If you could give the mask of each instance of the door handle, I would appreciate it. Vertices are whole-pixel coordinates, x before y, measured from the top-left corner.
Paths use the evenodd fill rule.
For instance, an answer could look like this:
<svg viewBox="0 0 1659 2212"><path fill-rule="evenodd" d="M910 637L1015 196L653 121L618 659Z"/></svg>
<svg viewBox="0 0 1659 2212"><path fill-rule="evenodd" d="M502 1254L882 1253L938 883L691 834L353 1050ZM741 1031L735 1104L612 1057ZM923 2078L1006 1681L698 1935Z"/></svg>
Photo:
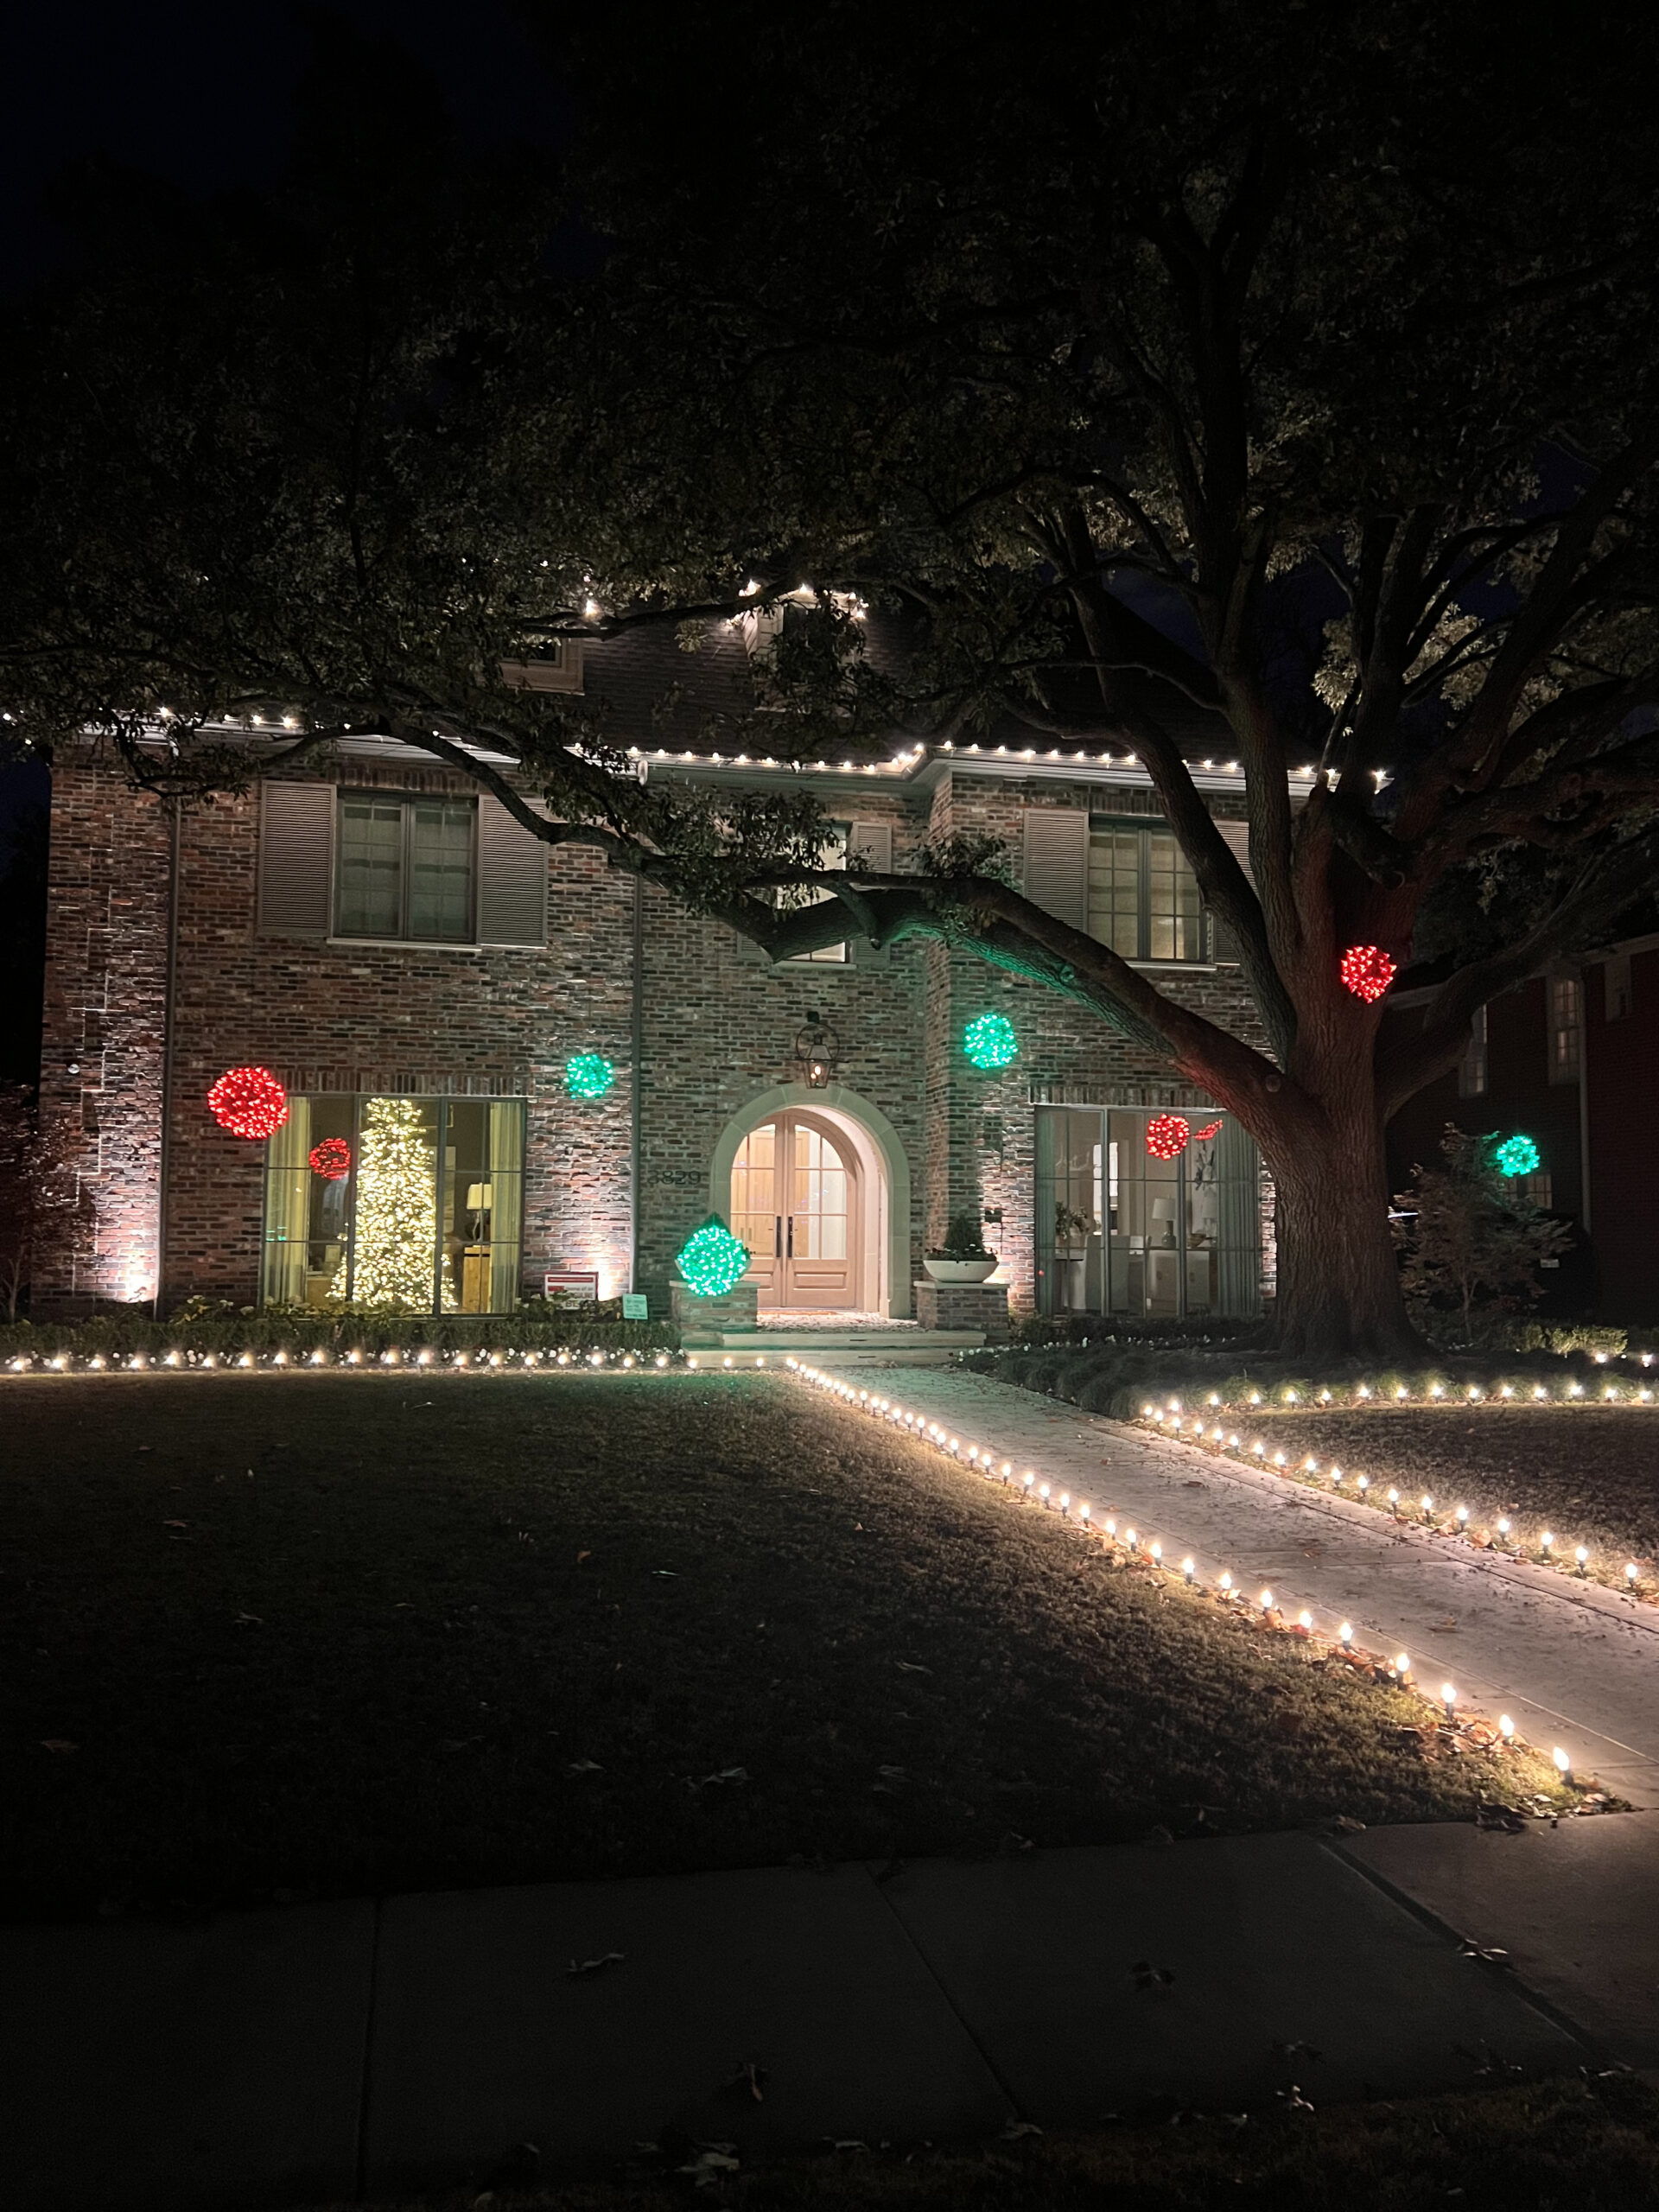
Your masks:
<svg viewBox="0 0 1659 2212"><path fill-rule="evenodd" d="M783 1257L783 1243L782 1217L775 1217L774 1258Z"/></svg>
<svg viewBox="0 0 1659 2212"><path fill-rule="evenodd" d="M786 1246L787 1255L792 1259L793 1236L793 1217L792 1213L787 1219Z"/></svg>

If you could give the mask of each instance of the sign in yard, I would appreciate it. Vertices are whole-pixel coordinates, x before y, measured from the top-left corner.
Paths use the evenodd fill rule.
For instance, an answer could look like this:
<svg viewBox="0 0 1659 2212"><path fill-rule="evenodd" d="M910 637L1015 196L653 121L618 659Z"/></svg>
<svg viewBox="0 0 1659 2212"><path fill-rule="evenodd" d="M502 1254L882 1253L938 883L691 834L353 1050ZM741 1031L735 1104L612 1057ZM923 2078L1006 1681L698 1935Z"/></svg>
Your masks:
<svg viewBox="0 0 1659 2212"><path fill-rule="evenodd" d="M563 1294L581 1300L597 1302L599 1295L599 1278L596 1271L556 1269L546 1271L543 1279L543 1296L549 1299Z"/></svg>

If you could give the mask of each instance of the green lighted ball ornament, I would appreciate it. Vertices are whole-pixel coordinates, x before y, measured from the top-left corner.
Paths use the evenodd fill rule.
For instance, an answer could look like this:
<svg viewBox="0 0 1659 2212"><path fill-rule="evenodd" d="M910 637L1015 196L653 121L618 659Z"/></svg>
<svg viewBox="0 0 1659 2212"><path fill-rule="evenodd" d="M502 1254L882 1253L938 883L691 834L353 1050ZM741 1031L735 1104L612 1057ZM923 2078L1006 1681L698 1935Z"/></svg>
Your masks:
<svg viewBox="0 0 1659 2212"><path fill-rule="evenodd" d="M565 1083L568 1092L574 1097L590 1100L602 1098L609 1093L615 1083L615 1070L612 1061L596 1053L588 1052L575 1055L566 1063Z"/></svg>
<svg viewBox="0 0 1659 2212"><path fill-rule="evenodd" d="M970 1064L983 1071L996 1071L1008 1066L1019 1053L1018 1041L1011 1022L1001 1013L987 1012L977 1015L966 1025L963 1040L964 1052Z"/></svg>
<svg viewBox="0 0 1659 2212"><path fill-rule="evenodd" d="M1502 1174L1510 1179L1531 1174L1539 1169L1541 1159L1539 1148L1530 1136L1516 1133L1496 1147L1494 1159Z"/></svg>
<svg viewBox="0 0 1659 2212"><path fill-rule="evenodd" d="M751 1256L747 1248L718 1219L713 1217L691 1235L676 1256L682 1279L696 1296L720 1298L734 1288L747 1271Z"/></svg>

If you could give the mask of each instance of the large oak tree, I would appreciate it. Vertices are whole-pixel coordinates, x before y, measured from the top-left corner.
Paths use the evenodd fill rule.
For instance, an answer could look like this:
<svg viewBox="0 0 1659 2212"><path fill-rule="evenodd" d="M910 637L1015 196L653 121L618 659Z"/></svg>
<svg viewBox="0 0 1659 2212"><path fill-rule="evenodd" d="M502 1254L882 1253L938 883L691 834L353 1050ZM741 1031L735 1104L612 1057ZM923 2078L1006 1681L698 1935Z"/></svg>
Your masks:
<svg viewBox="0 0 1659 2212"><path fill-rule="evenodd" d="M1299 1353L1395 1351L1409 1341L1386 1223L1383 1131L1391 1111L1457 1059L1478 1005L1604 933L1649 889L1658 853L1654 499L1659 442L1653 37L1618 16L1530 48L1496 9L1173 5L932 22L832 0L809 18L738 9L716 41L653 10L613 8L564 57L588 128L571 178L577 216L604 239L589 273L563 273L543 181L443 158L441 122L379 56L334 44L320 62L295 180L257 205L140 212L70 294L43 305L6 370L11 512L2 667L15 728L36 743L97 728L149 784L187 791L248 771L212 731L226 719L289 714L302 752L372 726L472 773L541 823L473 748L504 752L553 803L549 839L581 838L779 953L845 936L938 935L1060 990L1239 1115L1279 1184L1281 1338ZM1267 1049L1216 1027L1109 950L1020 898L988 854L957 844L906 877L817 876L814 803L638 783L598 708L512 690L500 666L556 637L672 625L683 638L808 583L769 670L763 750L785 760L1021 721L1039 744L1110 729L1135 748L1244 969ZM1200 802L1167 701L1172 675L1243 766L1250 831L1248 877ZM1420 1020L1391 1025L1339 982L1341 952L1360 943L1433 983ZM888 614L905 650L872 655L854 599ZM776 891L804 883L836 892L836 907L790 911ZM1132 602L1188 648L1152 651Z"/></svg>

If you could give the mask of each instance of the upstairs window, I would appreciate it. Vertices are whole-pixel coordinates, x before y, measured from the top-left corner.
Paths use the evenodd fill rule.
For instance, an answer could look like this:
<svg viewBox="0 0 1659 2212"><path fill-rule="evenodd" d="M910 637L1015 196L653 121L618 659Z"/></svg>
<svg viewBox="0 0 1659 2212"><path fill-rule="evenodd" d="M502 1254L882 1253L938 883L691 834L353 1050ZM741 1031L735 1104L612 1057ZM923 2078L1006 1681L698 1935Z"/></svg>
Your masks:
<svg viewBox="0 0 1659 2212"><path fill-rule="evenodd" d="M1459 1068L1459 1096L1468 1097L1484 1096L1488 1087L1488 1009L1484 1006L1476 1012L1472 1020L1471 1038Z"/></svg>
<svg viewBox="0 0 1659 2212"><path fill-rule="evenodd" d="M341 792L338 828L335 934L371 939L467 943L474 939L476 803L470 800Z"/></svg>
<svg viewBox="0 0 1659 2212"><path fill-rule="evenodd" d="M1199 962L1210 957L1208 921L1198 883L1171 830L1162 826L1097 820L1090 823L1088 861L1088 933L1127 959L1152 962Z"/></svg>
<svg viewBox="0 0 1659 2212"><path fill-rule="evenodd" d="M820 850L817 866L825 872L842 872L847 868L849 843L852 825L849 823L833 823ZM785 888L778 893L777 903L781 912L793 912L834 899L835 893L826 891ZM790 965L797 962L820 964L846 964L849 957L849 945L843 941L793 957Z"/></svg>
<svg viewBox="0 0 1659 2212"><path fill-rule="evenodd" d="M1548 979L1549 1048L1548 1079L1553 1084L1576 1082L1580 1075L1581 1047L1581 987L1578 977L1557 976Z"/></svg>

